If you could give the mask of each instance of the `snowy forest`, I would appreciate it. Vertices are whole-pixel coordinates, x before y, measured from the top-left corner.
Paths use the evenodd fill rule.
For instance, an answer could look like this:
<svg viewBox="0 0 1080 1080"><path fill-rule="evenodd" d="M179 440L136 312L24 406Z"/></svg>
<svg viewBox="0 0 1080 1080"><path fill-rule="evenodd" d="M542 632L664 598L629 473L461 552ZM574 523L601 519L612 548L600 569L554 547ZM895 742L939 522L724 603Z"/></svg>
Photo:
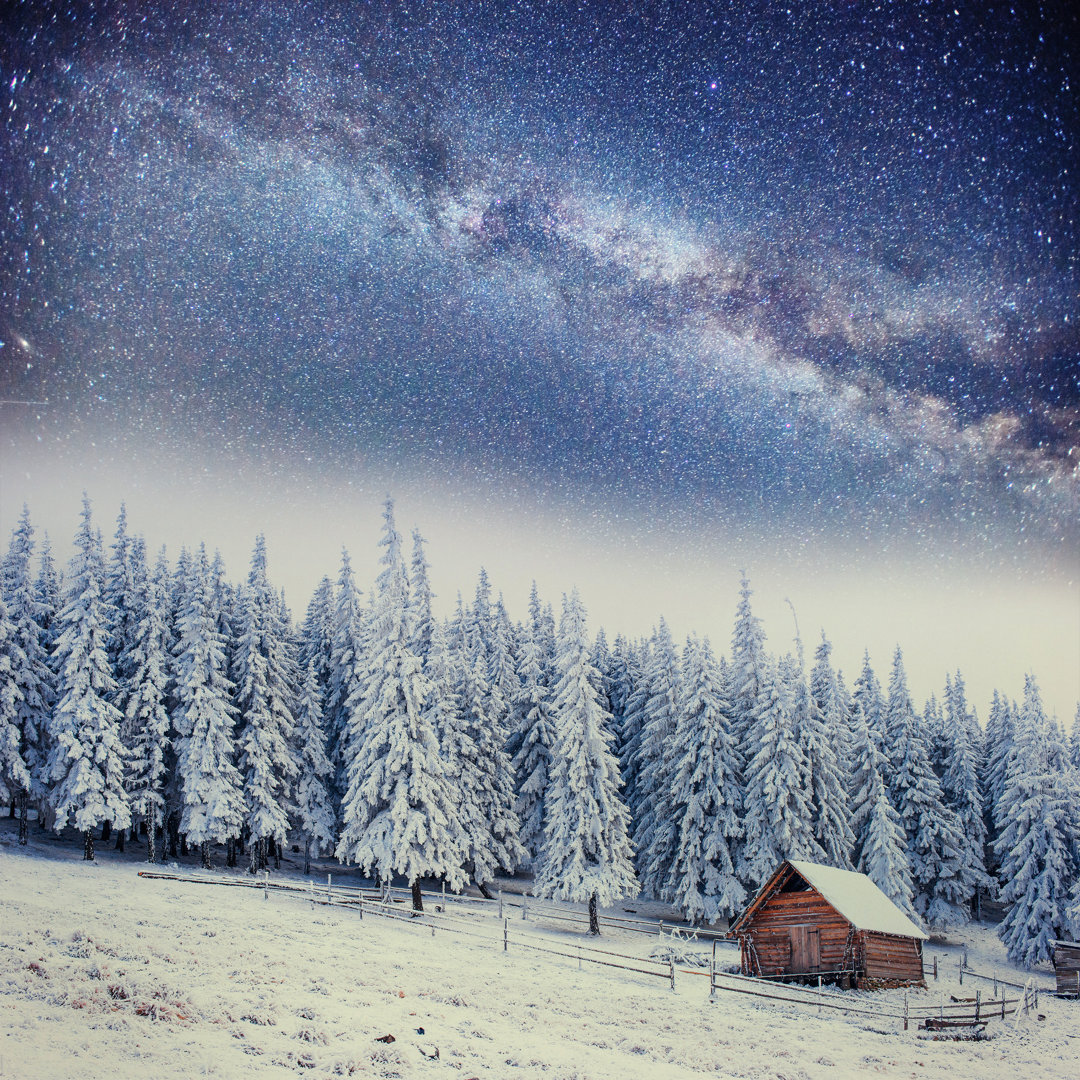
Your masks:
<svg viewBox="0 0 1080 1080"><path fill-rule="evenodd" d="M40 828L81 831L88 860L96 842L144 843L151 863L193 851L210 867L212 845L224 845L226 863L264 870L291 843L309 857L328 854L382 881L404 880L421 906L420 880L434 878L457 890L527 866L536 896L588 902L595 932L598 907L641 893L672 903L692 924L720 921L740 911L785 857L863 871L900 907L930 930L944 931L969 919L981 897L1005 906L999 933L1012 960L1029 965L1045 961L1052 940L1080 934L1080 708L1069 732L1044 711L1034 674L1027 677L1019 700L997 691L984 726L969 705L960 671L918 710L911 697L899 646L880 678L867 655L851 684L834 668L825 634L808 657L801 639L784 655L771 654L744 574L727 656L696 635L678 647L663 620L645 641L588 633L585 605L576 591L562 597L558 612L533 589L526 618L514 621L482 569L470 603L459 598L449 620L434 616L424 537L402 538L390 498L384 506L379 577L364 595L345 551L336 578L323 577L298 622L270 578L265 541L257 538L246 577L237 584L203 544L171 561L129 530L123 507L107 546L85 497L71 564L62 572L25 508L0 565L0 794L26 843L33 809Z"/></svg>

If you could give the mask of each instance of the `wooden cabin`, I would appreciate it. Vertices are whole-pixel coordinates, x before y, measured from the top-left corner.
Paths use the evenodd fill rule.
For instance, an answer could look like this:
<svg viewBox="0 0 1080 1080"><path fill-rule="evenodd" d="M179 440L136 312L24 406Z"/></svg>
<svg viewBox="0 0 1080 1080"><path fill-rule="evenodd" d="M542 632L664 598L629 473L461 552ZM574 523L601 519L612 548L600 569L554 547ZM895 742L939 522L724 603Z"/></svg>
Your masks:
<svg viewBox="0 0 1080 1080"><path fill-rule="evenodd" d="M1080 942L1055 941L1052 945L1052 957L1056 978L1056 992L1058 996L1080 998Z"/></svg>
<svg viewBox="0 0 1080 1080"><path fill-rule="evenodd" d="M820 980L863 989L925 985L921 952L927 935L864 874L799 860L784 861L733 925L730 932L740 941L743 974L772 979L816 982Z"/></svg>

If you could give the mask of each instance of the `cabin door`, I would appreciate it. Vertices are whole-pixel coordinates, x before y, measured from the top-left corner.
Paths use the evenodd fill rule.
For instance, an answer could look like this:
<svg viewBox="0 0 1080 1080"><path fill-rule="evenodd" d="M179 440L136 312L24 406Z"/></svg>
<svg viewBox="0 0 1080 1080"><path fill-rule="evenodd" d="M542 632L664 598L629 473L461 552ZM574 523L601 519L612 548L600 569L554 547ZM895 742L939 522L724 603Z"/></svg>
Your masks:
<svg viewBox="0 0 1080 1080"><path fill-rule="evenodd" d="M791 969L794 974L800 974L816 972L820 969L820 956L819 933L817 927L801 926L795 926L790 929L791 941Z"/></svg>

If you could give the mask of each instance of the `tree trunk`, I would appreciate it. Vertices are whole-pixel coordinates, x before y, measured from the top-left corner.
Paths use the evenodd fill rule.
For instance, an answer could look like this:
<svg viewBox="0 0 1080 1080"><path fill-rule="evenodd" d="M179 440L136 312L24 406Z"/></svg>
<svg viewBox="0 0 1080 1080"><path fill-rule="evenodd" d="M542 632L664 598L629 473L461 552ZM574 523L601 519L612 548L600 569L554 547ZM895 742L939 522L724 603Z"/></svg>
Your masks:
<svg viewBox="0 0 1080 1080"><path fill-rule="evenodd" d="M203 841L200 846L200 851L202 867L205 869L211 869L210 849L208 841Z"/></svg>
<svg viewBox="0 0 1080 1080"><path fill-rule="evenodd" d="M485 882L478 881L477 886L482 896L486 899L495 899L487 886Z"/></svg>
<svg viewBox="0 0 1080 1080"><path fill-rule="evenodd" d="M310 875L310 854L311 842L310 837L305 837L304 852L304 875Z"/></svg>
<svg viewBox="0 0 1080 1080"><path fill-rule="evenodd" d="M418 878L411 884L412 904L413 910L417 912L424 912L420 882Z"/></svg>
<svg viewBox="0 0 1080 1080"><path fill-rule="evenodd" d="M156 855L156 823L152 822L146 830L147 842L147 862L152 865L155 861Z"/></svg>
<svg viewBox="0 0 1080 1080"><path fill-rule="evenodd" d="M18 835L18 841L19 845L24 846L28 844L28 798L26 792L19 794L20 812Z"/></svg>
<svg viewBox="0 0 1080 1080"><path fill-rule="evenodd" d="M598 913L598 902L597 895L595 892L590 896L588 905L589 921L589 934L596 936L600 936L601 931Z"/></svg>
<svg viewBox="0 0 1080 1080"><path fill-rule="evenodd" d="M123 828L118 828L115 845L115 850L119 852L125 852L125 843L127 830Z"/></svg>
<svg viewBox="0 0 1080 1080"><path fill-rule="evenodd" d="M83 861L94 861L94 840L92 830L87 829L84 833L84 850Z"/></svg>
<svg viewBox="0 0 1080 1080"><path fill-rule="evenodd" d="M249 841L249 863L248 872L253 876L258 872L258 842L252 838Z"/></svg>
<svg viewBox="0 0 1080 1080"><path fill-rule="evenodd" d="M112 822L107 820L102 825L101 842L106 843L110 839L112 831Z"/></svg>
<svg viewBox="0 0 1080 1080"><path fill-rule="evenodd" d="M17 809L17 796L13 794L11 798L9 813L9 818L15 818Z"/></svg>
<svg viewBox="0 0 1080 1080"><path fill-rule="evenodd" d="M237 842L235 837L230 837L227 842L227 854L226 863L227 867L232 868L237 867Z"/></svg>

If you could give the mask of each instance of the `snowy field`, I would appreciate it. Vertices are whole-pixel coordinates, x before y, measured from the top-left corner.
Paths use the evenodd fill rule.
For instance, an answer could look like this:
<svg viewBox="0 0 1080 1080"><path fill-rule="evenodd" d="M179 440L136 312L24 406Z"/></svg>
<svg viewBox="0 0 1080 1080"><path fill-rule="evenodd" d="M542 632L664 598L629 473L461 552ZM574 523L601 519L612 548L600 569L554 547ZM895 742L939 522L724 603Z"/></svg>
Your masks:
<svg viewBox="0 0 1080 1080"><path fill-rule="evenodd" d="M411 921L359 916L355 910L317 906L292 894L138 878L142 852L118 853L101 844L96 864L83 864L79 841L50 839L33 826L29 848L16 847L13 821L0 819L0 1063L1 1080L312 1076L557 1078L564 1080L689 1077L838 1078L853 1076L1061 1079L1080 1075L1080 1006L1040 994L1040 1015L991 1021L983 1042L936 1041L896 1023L722 993L710 1004L707 978L678 974L674 992L665 980L515 947L515 939L563 951L598 945L624 957L648 957L660 938L627 930L607 931L599 943L564 924L521 915L509 902L510 948L504 953L497 904L453 904L458 924L471 920L473 937ZM1022 983L1028 976L1009 965L990 927L972 925L949 946L928 945L927 960L938 954L940 980L908 995L913 1007L977 989L970 975L958 986L960 943L967 944L969 967ZM843 1000L897 1007L903 992L843 995ZM219 869L206 876L222 881L245 876ZM720 947L724 964L737 960L736 952ZM1035 981L1049 986L1049 971L1039 971ZM197 873L187 859L177 873ZM992 985L979 983L985 999Z"/></svg>

